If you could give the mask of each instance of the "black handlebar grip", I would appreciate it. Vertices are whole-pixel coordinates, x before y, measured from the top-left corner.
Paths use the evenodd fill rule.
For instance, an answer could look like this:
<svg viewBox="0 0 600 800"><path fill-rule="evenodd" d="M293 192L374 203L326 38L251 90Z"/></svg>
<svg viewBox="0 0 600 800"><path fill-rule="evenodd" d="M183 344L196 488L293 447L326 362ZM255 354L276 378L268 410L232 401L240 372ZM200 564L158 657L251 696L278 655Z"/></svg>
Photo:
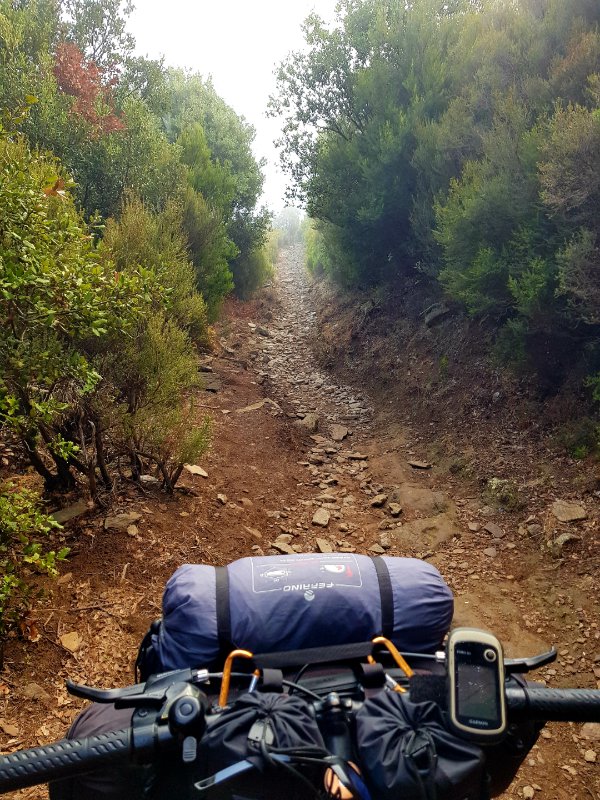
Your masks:
<svg viewBox="0 0 600 800"><path fill-rule="evenodd" d="M0 793L43 783L77 774L81 774L110 763L125 763L130 760L131 744L131 729L125 729L114 732L108 732L81 739L64 740L51 744L17 752L0 757Z"/></svg>
<svg viewBox="0 0 600 800"><path fill-rule="evenodd" d="M511 721L526 720L551 721L596 722L600 721L600 690L584 689L554 689L538 686L528 685L524 687L506 687L506 699L508 716Z"/></svg>

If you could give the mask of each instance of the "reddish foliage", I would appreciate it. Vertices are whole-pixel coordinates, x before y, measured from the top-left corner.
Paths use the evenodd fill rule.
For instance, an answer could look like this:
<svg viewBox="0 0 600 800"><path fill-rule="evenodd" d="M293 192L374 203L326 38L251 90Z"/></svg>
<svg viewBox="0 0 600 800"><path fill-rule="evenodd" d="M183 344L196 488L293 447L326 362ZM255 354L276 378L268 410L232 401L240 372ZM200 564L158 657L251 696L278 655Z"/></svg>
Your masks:
<svg viewBox="0 0 600 800"><path fill-rule="evenodd" d="M63 42L57 46L55 58L54 73L61 91L74 97L74 101L71 112L79 115L96 128L98 133L109 133L125 129L125 124L122 118L115 112L112 91L115 79L103 84L103 71L92 61L88 61L80 50L75 44Z"/></svg>

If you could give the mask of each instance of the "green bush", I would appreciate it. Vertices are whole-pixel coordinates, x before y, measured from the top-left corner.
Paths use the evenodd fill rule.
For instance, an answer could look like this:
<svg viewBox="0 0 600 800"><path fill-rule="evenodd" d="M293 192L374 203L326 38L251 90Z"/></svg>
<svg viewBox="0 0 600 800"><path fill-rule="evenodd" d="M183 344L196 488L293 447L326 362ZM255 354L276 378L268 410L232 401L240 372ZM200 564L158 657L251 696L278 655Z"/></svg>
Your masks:
<svg viewBox="0 0 600 800"><path fill-rule="evenodd" d="M273 275L274 265L269 256L269 248L268 243L251 251L244 257L237 258L232 264L232 269L235 287L235 292L238 297L244 300L248 299Z"/></svg>
<svg viewBox="0 0 600 800"><path fill-rule="evenodd" d="M209 445L209 426L204 418L198 422L192 406L184 402L187 391L199 385L196 345L207 343L207 310L202 297L195 288L195 270L188 258L181 226L182 210L175 204L169 204L163 212L153 213L138 200L130 197L119 221L111 221L107 228L102 247L104 255L126 274L136 271L141 263L152 273L157 288L153 294L150 313L140 318L128 337L115 337L109 342L103 341L102 352L96 352L94 363L103 378L92 404L99 424L109 435L112 447L116 454L127 454L135 476L151 464L159 471L165 489L172 491L186 461L197 459Z"/></svg>
<svg viewBox="0 0 600 800"><path fill-rule="evenodd" d="M72 465L85 474L87 469L77 456L81 444L67 430L68 419L93 392L100 378L83 349L84 340L98 340L102 337L128 335L137 319L149 310L154 277L150 271L141 268L127 275L117 272L110 261L99 257L91 231L81 218L65 189L70 181L53 158L31 152L23 140L9 136L0 129L0 205L2 221L0 231L0 423L8 426L21 438L32 464L44 478L49 488L67 488L73 485Z"/></svg>
<svg viewBox="0 0 600 800"><path fill-rule="evenodd" d="M26 614L37 591L30 576L35 571L53 576L57 576L57 562L65 560L69 549L47 550L39 540L62 526L42 511L39 496L31 490L20 488L9 482L0 484L0 663L3 643L10 631L14 629Z"/></svg>

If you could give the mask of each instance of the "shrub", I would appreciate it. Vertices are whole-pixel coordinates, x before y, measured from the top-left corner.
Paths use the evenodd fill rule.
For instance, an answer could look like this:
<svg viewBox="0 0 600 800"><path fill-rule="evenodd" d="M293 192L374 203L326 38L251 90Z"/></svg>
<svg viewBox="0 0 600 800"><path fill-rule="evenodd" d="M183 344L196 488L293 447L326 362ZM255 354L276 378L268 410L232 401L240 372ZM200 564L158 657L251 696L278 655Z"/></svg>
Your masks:
<svg viewBox="0 0 600 800"><path fill-rule="evenodd" d="M0 129L0 207L2 215L0 243L0 423L8 426L21 438L32 464L43 477L48 488L67 488L73 486L72 466L85 474L88 468L78 458L79 445L66 428L69 418L93 392L100 378L82 349L83 339L97 340L106 335L125 335L139 317L148 311L154 275L141 268L127 275L117 272L110 260L100 260L89 228L83 221L65 189L70 181L53 158L32 152L21 139L9 136Z"/></svg>
<svg viewBox="0 0 600 800"><path fill-rule="evenodd" d="M45 549L39 540L61 526L42 511L39 496L31 490L20 488L9 482L0 483L0 667L2 660L2 645L8 633L16 627L29 609L36 591L30 576L33 570L55 577L57 573L57 562L65 559L69 551L66 547L58 551Z"/></svg>

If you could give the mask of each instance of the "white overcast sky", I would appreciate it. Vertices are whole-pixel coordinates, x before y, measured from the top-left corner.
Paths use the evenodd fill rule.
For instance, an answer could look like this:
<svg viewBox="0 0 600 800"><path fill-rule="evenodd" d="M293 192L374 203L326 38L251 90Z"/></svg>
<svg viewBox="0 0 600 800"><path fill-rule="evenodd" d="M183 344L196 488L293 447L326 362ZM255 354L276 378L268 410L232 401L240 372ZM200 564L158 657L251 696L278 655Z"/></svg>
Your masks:
<svg viewBox="0 0 600 800"><path fill-rule="evenodd" d="M264 201L276 212L282 208L286 180L278 168L277 152L272 143L279 133L279 121L265 116L268 98L274 89L274 68L290 51L302 47L301 23L313 9L328 21L333 17L335 0L198 0L137 0L135 10L130 18L128 28L136 38L138 54L154 58L164 57L166 65L191 69L207 77L211 74L216 91L240 114L256 128L255 155L267 159Z"/></svg>

